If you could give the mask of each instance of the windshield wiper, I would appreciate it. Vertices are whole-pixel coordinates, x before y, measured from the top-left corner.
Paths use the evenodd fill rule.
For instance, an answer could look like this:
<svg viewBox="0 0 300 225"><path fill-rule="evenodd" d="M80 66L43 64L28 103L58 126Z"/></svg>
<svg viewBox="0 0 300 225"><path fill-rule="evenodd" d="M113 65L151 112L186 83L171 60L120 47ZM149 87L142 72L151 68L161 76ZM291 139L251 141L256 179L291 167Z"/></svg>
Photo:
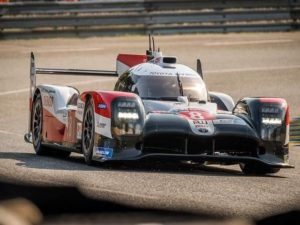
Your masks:
<svg viewBox="0 0 300 225"><path fill-rule="evenodd" d="M180 93L181 96L185 96L183 94L183 91L182 82L181 82L179 73L177 71L176 76L177 74L177 79Z"/></svg>

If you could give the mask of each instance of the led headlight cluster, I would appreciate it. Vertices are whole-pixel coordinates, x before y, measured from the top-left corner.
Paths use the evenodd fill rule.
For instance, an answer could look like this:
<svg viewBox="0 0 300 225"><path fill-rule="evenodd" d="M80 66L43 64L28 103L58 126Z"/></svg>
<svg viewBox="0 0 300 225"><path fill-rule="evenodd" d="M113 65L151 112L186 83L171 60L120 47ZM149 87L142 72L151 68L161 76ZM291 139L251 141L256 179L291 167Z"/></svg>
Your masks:
<svg viewBox="0 0 300 225"><path fill-rule="evenodd" d="M118 112L118 118L121 119L135 120L139 119L139 116L137 112Z"/></svg>
<svg viewBox="0 0 300 225"><path fill-rule="evenodd" d="M116 100L117 101L113 103L113 128L115 132L114 133L118 135L137 135L141 134L144 121L144 116L143 112L142 103L139 103L138 100L134 99L125 99L121 98Z"/></svg>
<svg viewBox="0 0 300 225"><path fill-rule="evenodd" d="M263 106L261 109L261 121L263 124L270 125L281 125L282 121L281 111L279 107L273 106Z"/></svg>
<svg viewBox="0 0 300 225"><path fill-rule="evenodd" d="M261 107L261 136L263 140L274 141L280 141L281 133L281 126L283 122L282 114L283 112L279 105L267 104L266 104Z"/></svg>
<svg viewBox="0 0 300 225"><path fill-rule="evenodd" d="M266 117L264 118L263 116L262 121L263 124L276 125L281 125L282 121L281 118L270 118Z"/></svg>

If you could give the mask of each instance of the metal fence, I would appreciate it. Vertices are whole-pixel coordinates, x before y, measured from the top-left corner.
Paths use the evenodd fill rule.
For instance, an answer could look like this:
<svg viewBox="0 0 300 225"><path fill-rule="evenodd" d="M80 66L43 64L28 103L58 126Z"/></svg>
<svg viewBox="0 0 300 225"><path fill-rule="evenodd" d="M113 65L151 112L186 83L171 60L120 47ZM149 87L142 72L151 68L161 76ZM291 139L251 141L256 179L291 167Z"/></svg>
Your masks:
<svg viewBox="0 0 300 225"><path fill-rule="evenodd" d="M91 1L65 2L63 1L47 2L22 2L0 3L0 37L23 36L75 35L83 36L96 35L143 34L148 33L160 34L179 33L212 32L234 32L257 31L284 31L299 30L300 18L300 0L113 0L109 1L105 0Z"/></svg>

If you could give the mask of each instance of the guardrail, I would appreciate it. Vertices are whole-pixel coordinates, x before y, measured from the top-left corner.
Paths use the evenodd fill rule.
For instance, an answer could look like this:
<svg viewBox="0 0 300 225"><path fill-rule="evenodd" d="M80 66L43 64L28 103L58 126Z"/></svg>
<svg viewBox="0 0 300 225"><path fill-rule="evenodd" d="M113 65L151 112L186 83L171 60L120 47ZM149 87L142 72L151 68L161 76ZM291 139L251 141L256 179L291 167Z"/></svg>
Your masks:
<svg viewBox="0 0 300 225"><path fill-rule="evenodd" d="M295 145L299 145L300 147L300 118L294 118L290 123L290 140L291 144Z"/></svg>
<svg viewBox="0 0 300 225"><path fill-rule="evenodd" d="M266 1L256 0L113 0L109 1L105 0L91 1L65 2L63 1L55 2L26 2L0 3L0 37L20 36L67 35L77 35L81 36L92 35L139 34L152 33L156 34L179 33L210 32L234 32L257 31L288 31L300 29L300 0L270 0Z"/></svg>

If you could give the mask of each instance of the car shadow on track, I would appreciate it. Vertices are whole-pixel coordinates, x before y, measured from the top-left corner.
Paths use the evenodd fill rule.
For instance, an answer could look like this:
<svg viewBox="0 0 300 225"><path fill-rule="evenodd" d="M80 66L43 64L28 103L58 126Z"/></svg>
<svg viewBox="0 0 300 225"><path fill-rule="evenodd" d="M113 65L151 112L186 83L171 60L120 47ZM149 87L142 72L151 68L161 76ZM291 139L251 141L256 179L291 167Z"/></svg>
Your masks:
<svg viewBox="0 0 300 225"><path fill-rule="evenodd" d="M72 154L70 157L64 158L56 156L39 156L34 153L18 152L0 152L0 159L10 159L18 161L14 164L21 167L41 169L62 170L66 170L95 171L104 170L110 171L135 172L180 174L191 175L216 176L241 176L248 177L251 175L245 175L237 168L235 168L222 166L222 167L214 165L199 165L201 164L183 162L181 163L168 163L160 161L138 161L108 162L102 163L98 162L94 162L92 166L86 165L82 156L78 154ZM278 175L264 175L264 177L285 178L285 177Z"/></svg>

